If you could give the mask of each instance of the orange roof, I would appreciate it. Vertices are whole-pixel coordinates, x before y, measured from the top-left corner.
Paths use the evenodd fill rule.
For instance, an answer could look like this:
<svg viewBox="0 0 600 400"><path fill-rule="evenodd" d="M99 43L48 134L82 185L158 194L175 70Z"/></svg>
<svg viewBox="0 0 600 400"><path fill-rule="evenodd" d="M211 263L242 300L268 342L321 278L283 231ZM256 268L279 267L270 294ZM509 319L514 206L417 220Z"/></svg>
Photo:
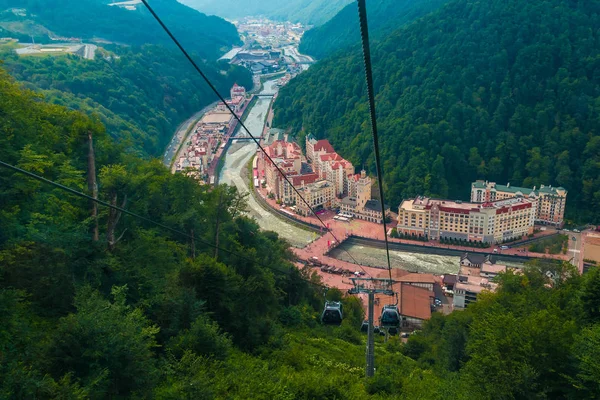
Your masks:
<svg viewBox="0 0 600 400"><path fill-rule="evenodd" d="M398 279L400 282L409 283L421 283L434 284L435 282L434 276L432 274L424 273L423 274L419 273L410 273L408 274L403 276Z"/></svg>
<svg viewBox="0 0 600 400"><path fill-rule="evenodd" d="M308 184L313 183L319 178L319 175L314 173L310 173L308 174L292 176L291 175L290 179L293 185L294 186L298 186L302 184L302 181L304 181L304 184Z"/></svg>
<svg viewBox="0 0 600 400"><path fill-rule="evenodd" d="M400 295L399 310L401 315L425 320L430 319L431 315L431 297L434 297L429 290L411 285L401 284L400 287Z"/></svg>

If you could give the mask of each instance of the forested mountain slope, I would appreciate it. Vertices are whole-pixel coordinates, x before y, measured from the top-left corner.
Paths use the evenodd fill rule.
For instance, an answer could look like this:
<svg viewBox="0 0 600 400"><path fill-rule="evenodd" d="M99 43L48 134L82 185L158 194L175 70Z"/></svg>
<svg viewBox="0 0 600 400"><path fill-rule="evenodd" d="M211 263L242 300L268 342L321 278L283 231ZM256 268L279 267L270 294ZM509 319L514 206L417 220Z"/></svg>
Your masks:
<svg viewBox="0 0 600 400"><path fill-rule="evenodd" d="M10 28L26 22L31 21L46 28L56 36L77 37L87 41L94 39L132 45L159 44L173 46L169 38L142 4L138 4L135 11L108 5L112 0L53 0L50 5L46 0L0 0L0 22ZM185 45L188 50L196 52L201 58L217 59L235 44L240 44L239 36L235 27L221 18L205 15L174 0L152 0L150 4L177 38ZM21 16L4 11L10 7L25 8L27 15ZM49 40L45 35L39 35L38 40Z"/></svg>
<svg viewBox="0 0 600 400"><path fill-rule="evenodd" d="M196 9L204 13L216 15L227 18L240 18L246 16L264 16L276 20L283 21L300 22L304 24L319 25L324 23L334 16L346 5L352 0L289 0L285 1L277 0L179 0L180 2Z"/></svg>
<svg viewBox="0 0 600 400"><path fill-rule="evenodd" d="M331 289L328 299L344 301L344 321L341 327L323 327L317 321L324 302L316 275L294 268L288 246L273 232L261 232L256 222L241 215L246 201L225 185L213 189L181 174L172 175L159 161L145 161L127 154L106 135L101 124L61 106L46 104L32 93L23 91L0 69L0 159L86 193L95 163L99 198L120 205L144 217L212 243L219 239L220 250L138 219L99 208L96 218L90 202L0 166L0 398L13 399L233 399L458 399L530 399L534 398L593 399L600 395L597 361L600 356L600 270L594 267L583 278L566 265L532 265L519 274L501 274L497 294L484 293L464 311L445 316L435 313L422 332L412 336L405 346L398 337L376 338L376 377L364 380L365 336L358 332L364 316L358 300ZM95 157L90 157L90 136Z"/></svg>
<svg viewBox="0 0 600 400"><path fill-rule="evenodd" d="M174 48L148 45L139 48L112 46L113 52L98 50L95 60L86 60L74 55L54 56L17 56L10 46L0 47L0 56L4 61L5 68L28 88L41 91L48 101L91 114L96 114L105 125L110 136L140 155L159 156L181 122L217 99L213 93L185 58ZM248 88L252 88L252 78L245 68L207 63L202 67L219 91L226 94L235 82Z"/></svg>
<svg viewBox="0 0 600 400"><path fill-rule="evenodd" d="M331 19L324 24L309 30L302 37L299 48L300 52L321 59L339 50L358 43L360 39L360 33L358 15L358 9L355 1L344 8ZM376 39L397 29L403 25L416 19L438 8L449 0L368 0L366 3L370 37Z"/></svg>
<svg viewBox="0 0 600 400"><path fill-rule="evenodd" d="M600 37L600 3L596 1L524 0L496 0L481 2L455 0L433 13L393 33L372 47L378 120L382 150L385 192L395 208L402 199L420 194L461 199L469 198L470 182L478 178L521 186L560 185L568 188L567 213L569 217L600 219ZM282 89L275 105L275 126L292 128L303 135L308 132L330 139L338 151L357 165L364 163L374 172L373 146L368 121L362 54L357 51L320 62Z"/></svg>

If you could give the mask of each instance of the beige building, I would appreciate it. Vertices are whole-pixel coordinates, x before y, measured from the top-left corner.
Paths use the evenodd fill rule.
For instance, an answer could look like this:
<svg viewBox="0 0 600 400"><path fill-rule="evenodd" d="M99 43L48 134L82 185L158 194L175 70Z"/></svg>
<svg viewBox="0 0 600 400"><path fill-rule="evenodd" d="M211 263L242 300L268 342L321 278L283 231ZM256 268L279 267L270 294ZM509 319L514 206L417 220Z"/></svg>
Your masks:
<svg viewBox="0 0 600 400"><path fill-rule="evenodd" d="M375 200L371 198L371 190L372 182L371 178L366 175L366 171L362 170L359 179L352 179L350 184L355 186L348 191L351 192L356 192L356 197L348 196L342 199L340 203L340 209L341 213L353 216L353 217L376 223L383 223L383 216L381 204L380 200ZM386 216L389 211L389 207L385 207Z"/></svg>
<svg viewBox="0 0 600 400"><path fill-rule="evenodd" d="M559 227L563 226L565 208L566 204L567 190L561 187L556 187L541 185L539 189L535 187L531 188L527 188L511 186L509 182L507 185L499 185L494 182L490 182L479 180L471 184L471 201L477 203L481 203L517 197L522 197L532 199L536 201L536 213L535 220L537 223L557 226Z"/></svg>
<svg viewBox="0 0 600 400"><path fill-rule="evenodd" d="M335 200L335 188L329 181L321 180L310 184L299 187L297 187L299 193L303 197L313 210L318 211L322 209L332 208ZM312 213L304 201L294 193L295 198L295 202L297 209L297 213L304 216L312 215Z"/></svg>
<svg viewBox="0 0 600 400"><path fill-rule="evenodd" d="M459 239L467 241L472 241L492 243L501 243L509 240L518 239L533 232L535 217L536 204L535 200L522 198L513 198L480 204L434 199L420 196L414 199L403 201L399 208L397 232L402 234L419 236L434 240L445 239Z"/></svg>

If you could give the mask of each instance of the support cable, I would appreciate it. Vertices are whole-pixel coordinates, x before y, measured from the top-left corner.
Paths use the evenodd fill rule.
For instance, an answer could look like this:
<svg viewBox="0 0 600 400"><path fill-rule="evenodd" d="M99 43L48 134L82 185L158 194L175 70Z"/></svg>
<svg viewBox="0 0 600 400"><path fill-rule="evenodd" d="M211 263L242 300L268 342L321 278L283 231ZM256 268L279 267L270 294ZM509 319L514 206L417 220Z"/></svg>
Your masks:
<svg viewBox="0 0 600 400"><path fill-rule="evenodd" d="M118 211L182 236L196 241L205 245L219 250L244 260L258 266L264 267L278 273L288 275L283 271L260 264L255 260L234 251L221 247L180 230L172 228L168 226L128 210L111 204L88 195L61 184L48 179L18 167L0 160L0 166L5 167L16 172L37 180L77 196L97 203L105 207ZM313 285L320 287L328 288L327 286L299 277L304 281Z"/></svg>
<svg viewBox="0 0 600 400"><path fill-rule="evenodd" d="M389 251L389 246L387 234L387 225L385 219L385 206L383 186L383 175L381 166L379 146L379 140L376 119L375 101L373 85L372 68L369 42L367 18L366 4L366 0L357 0L363 53L367 88L367 92L369 104L371 126L376 162L376 166L379 183L379 191L383 224L387 262L390 282L392 280L390 254Z"/></svg>
<svg viewBox="0 0 600 400"><path fill-rule="evenodd" d="M266 152L257 139L251 134L249 130L229 105L210 80L177 39L164 23L151 6L149 5L147 0L141 0L145 6L166 33L184 55L194 68L201 76L215 94L233 116L234 118L252 139L263 153L274 166L299 197L323 226L332 236L337 243L341 243L332 231L327 226L324 222L300 193L287 176ZM354 263L358 265L366 274L370 275L347 250L344 250L352 259ZM386 239L386 248L387 246L387 237ZM389 265L389 256L388 263Z"/></svg>

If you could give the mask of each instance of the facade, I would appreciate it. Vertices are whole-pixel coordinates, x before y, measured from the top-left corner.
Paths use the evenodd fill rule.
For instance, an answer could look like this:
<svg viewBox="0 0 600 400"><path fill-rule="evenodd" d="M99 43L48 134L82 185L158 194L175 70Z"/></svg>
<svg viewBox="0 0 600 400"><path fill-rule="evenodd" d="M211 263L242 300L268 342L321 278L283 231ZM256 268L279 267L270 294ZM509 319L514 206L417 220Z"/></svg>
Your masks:
<svg viewBox="0 0 600 400"><path fill-rule="evenodd" d="M404 200L399 208L397 229L398 233L423 237L434 240L445 239L457 239L476 242L499 243L520 238L532 233L535 219L536 201L532 199L516 198L478 204L428 198L420 196L412 200Z"/></svg>
<svg viewBox="0 0 600 400"><path fill-rule="evenodd" d="M563 225L565 208L566 204L567 190L561 187L556 187L541 185L539 189L534 186L533 188L527 188L511 186L509 182L507 185L499 185L494 182L479 180L471 184L471 202L481 203L517 197L522 197L534 200L536 201L536 213L535 220L537 223L550 225L561 227Z"/></svg>
<svg viewBox="0 0 600 400"><path fill-rule="evenodd" d="M372 183L371 179L366 175L366 171L362 170L359 179L350 181L354 186L350 191L356 193L356 197L347 196L342 199L340 203L340 211L345 214L351 215L355 218L361 219L372 222L379 223L383 223L383 215L381 203L379 200L375 200L371 198L371 189ZM389 211L389 207L385 206L385 210L386 216Z"/></svg>
<svg viewBox="0 0 600 400"><path fill-rule="evenodd" d="M312 208L317 211L323 209L331 208L333 206L335 199L335 188L329 181L321 180L310 184L297 188L301 195ZM313 215L306 203L298 197L295 201L297 213L304 216ZM294 195L297 196L297 195L294 191Z"/></svg>

